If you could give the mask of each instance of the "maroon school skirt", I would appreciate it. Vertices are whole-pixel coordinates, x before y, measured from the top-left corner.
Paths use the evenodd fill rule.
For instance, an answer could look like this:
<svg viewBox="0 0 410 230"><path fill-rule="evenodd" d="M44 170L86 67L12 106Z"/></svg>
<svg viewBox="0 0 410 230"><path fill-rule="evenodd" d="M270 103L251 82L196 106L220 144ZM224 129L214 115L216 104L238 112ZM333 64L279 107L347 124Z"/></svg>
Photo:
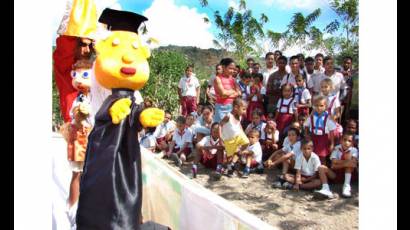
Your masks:
<svg viewBox="0 0 410 230"><path fill-rule="evenodd" d="M320 157L325 157L330 154L329 151L329 146L330 142L328 136L328 134L321 135L317 135L313 134L311 135L314 146L314 153L315 153Z"/></svg>
<svg viewBox="0 0 410 230"><path fill-rule="evenodd" d="M277 122L277 128L280 134L282 134L284 129L292 123L293 119L293 114L287 113L279 113L277 119L276 124Z"/></svg>

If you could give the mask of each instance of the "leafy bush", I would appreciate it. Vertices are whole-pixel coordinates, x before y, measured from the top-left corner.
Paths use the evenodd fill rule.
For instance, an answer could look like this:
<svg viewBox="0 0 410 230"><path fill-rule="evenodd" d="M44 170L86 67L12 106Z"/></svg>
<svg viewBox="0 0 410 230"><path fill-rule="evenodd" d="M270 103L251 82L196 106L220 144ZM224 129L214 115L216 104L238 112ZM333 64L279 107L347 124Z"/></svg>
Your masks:
<svg viewBox="0 0 410 230"><path fill-rule="evenodd" d="M147 83L141 91L142 97L149 97L159 108L170 111L176 113L179 107L179 100L177 91L178 83L181 77L184 73L185 69L189 63L188 59L180 53L173 51L163 51L153 50L152 56L149 60L150 70L150 77Z"/></svg>

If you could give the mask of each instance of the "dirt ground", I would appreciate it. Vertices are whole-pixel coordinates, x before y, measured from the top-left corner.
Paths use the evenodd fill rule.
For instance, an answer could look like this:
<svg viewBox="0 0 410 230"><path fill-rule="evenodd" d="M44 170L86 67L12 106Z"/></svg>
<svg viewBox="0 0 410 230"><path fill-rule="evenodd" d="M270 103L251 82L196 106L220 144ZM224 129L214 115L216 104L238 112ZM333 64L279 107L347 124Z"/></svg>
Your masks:
<svg viewBox="0 0 410 230"><path fill-rule="evenodd" d="M201 165L198 165L198 173L197 178L193 179L200 184L251 213L268 223L281 229L290 230L326 229L335 230L354 229L358 229L358 214L359 208L358 187L357 183L352 183L352 198L342 198L341 193L342 185L329 185L336 197L330 200L324 200L314 196L312 192L299 190L299 192L290 190L275 189L271 187L273 181L280 172L278 169L265 169L264 174L252 174L246 179L235 176L231 178L224 176L219 181L215 181L212 176L212 170L205 168ZM185 175L190 176L191 172L191 163L185 163L179 170ZM164 160L176 168L174 162L169 160Z"/></svg>

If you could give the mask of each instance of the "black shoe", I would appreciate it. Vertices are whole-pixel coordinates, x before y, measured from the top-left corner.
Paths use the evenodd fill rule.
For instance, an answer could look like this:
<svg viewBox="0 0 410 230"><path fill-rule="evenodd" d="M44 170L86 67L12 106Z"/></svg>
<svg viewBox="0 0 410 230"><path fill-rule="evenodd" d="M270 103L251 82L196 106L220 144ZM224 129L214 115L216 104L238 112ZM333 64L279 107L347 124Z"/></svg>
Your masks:
<svg viewBox="0 0 410 230"><path fill-rule="evenodd" d="M282 188L282 182L278 180L278 181L273 182L272 187L273 188L278 188L276 189Z"/></svg>
<svg viewBox="0 0 410 230"><path fill-rule="evenodd" d="M197 170L198 169L192 168L191 172L192 170L192 178L196 178L197 176Z"/></svg>
<svg viewBox="0 0 410 230"><path fill-rule="evenodd" d="M233 177L234 170L232 169L228 169L227 172L227 176L229 177Z"/></svg>
<svg viewBox="0 0 410 230"><path fill-rule="evenodd" d="M248 171L244 171L242 174L242 178L248 178L249 176L249 172Z"/></svg>

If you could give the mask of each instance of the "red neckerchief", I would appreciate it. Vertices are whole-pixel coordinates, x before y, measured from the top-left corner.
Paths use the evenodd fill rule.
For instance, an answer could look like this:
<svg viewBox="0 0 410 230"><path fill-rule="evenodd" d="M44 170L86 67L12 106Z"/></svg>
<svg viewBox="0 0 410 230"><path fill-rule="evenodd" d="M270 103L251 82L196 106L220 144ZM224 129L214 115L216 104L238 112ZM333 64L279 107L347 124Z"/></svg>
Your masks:
<svg viewBox="0 0 410 230"><path fill-rule="evenodd" d="M219 137L213 144L213 140L214 141L212 136L210 136L210 142L211 146L215 146L219 144Z"/></svg>
<svg viewBox="0 0 410 230"><path fill-rule="evenodd" d="M178 134L182 137L185 133L185 128L181 133L179 129L178 131Z"/></svg>
<svg viewBox="0 0 410 230"><path fill-rule="evenodd" d="M350 152L350 148L346 149L348 150L343 150L343 146L341 146L340 145L339 150L342 154L341 159L344 160L346 154Z"/></svg>

